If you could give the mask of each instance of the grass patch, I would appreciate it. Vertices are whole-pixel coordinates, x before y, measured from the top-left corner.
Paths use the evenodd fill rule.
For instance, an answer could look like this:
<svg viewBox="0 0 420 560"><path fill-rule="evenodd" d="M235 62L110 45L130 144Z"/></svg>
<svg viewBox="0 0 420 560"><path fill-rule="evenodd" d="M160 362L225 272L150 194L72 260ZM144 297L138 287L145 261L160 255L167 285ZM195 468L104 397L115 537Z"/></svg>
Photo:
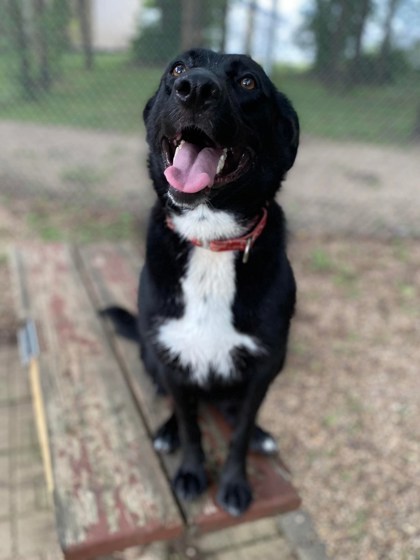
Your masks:
<svg viewBox="0 0 420 560"><path fill-rule="evenodd" d="M69 54L64 57L62 74L55 84L52 93L42 96L37 102L28 102L19 97L18 88L13 86L14 78L11 69L14 60L4 55L0 55L0 81L7 84L0 95L0 118L4 119L35 122L46 124L56 124L128 132L139 131L142 121L142 110L147 100L156 89L162 71L154 68L141 69L133 65L126 54L98 54L95 58L95 69L89 72L84 69L81 56L77 54Z"/></svg>
<svg viewBox="0 0 420 560"><path fill-rule="evenodd" d="M357 295L357 285L358 277L357 273L353 270L348 262L344 262L336 258L335 259L322 248L315 248L309 256L309 266L312 272L322 275L330 276L336 286L343 288L348 296L353 297Z"/></svg>
<svg viewBox="0 0 420 560"><path fill-rule="evenodd" d="M61 174L61 178L65 181L69 183L75 184L86 187L98 185L98 184L102 183L107 176L107 173L96 168L91 166L85 165L78 165L80 166L69 167L64 169Z"/></svg>
<svg viewBox="0 0 420 560"><path fill-rule="evenodd" d="M332 272L335 266L333 261L330 256L327 252L320 248L315 248L310 257L310 265L313 271L318 272Z"/></svg>
<svg viewBox="0 0 420 560"><path fill-rule="evenodd" d="M361 509L356 512L355 516L349 527L349 534L350 538L355 539L353 540L359 541L366 536L366 529L369 519L369 511L366 509Z"/></svg>
<svg viewBox="0 0 420 560"><path fill-rule="evenodd" d="M135 221L133 215L127 212L122 212L109 219L100 220L84 223L78 234L79 242L84 243L90 243L98 240L118 241L129 240L134 237L135 225Z"/></svg>
<svg viewBox="0 0 420 560"><path fill-rule="evenodd" d="M410 250L406 243L403 239L398 238L392 241L393 253L394 257L402 263L406 264L405 263L409 262Z"/></svg>
<svg viewBox="0 0 420 560"><path fill-rule="evenodd" d="M95 59L95 69L90 72L84 70L82 56L76 53L66 55L63 60L61 76L54 85L52 92L35 102L24 101L20 96L15 77L17 73L16 58L2 52L0 56L0 119L27 121L48 124L56 124L126 132L139 132L142 126L142 111L146 102L157 88L162 71L161 67L138 67L131 62L129 53L111 54L96 54ZM408 142L414 125L420 76L400 79L394 84L378 87L358 87L345 91L336 92L328 90L316 80L304 72L280 67L274 75L275 84L291 98L299 114L303 132L307 134L339 140L354 140L381 143L399 144Z"/></svg>
<svg viewBox="0 0 420 560"><path fill-rule="evenodd" d="M299 115L303 131L309 134L339 140L352 140L379 143L401 144L409 142L414 126L418 99L415 93L420 88L420 76L413 76L402 79L393 84L381 86L359 86L347 91L329 91L315 79L304 73L282 70L274 78L276 85L290 97Z"/></svg>
<svg viewBox="0 0 420 560"><path fill-rule="evenodd" d="M31 230L44 241L51 242L55 242L64 240L64 235L62 230L58 226L53 224L48 217L41 212L32 211L28 214L27 219L27 223Z"/></svg>
<svg viewBox="0 0 420 560"><path fill-rule="evenodd" d="M402 297L407 300L411 300L415 297L416 293L416 289L414 285L409 284L405 283L401 283L399 286L399 291Z"/></svg>
<svg viewBox="0 0 420 560"><path fill-rule="evenodd" d="M322 425L327 428L334 428L339 425L342 421L342 413L332 412L330 413L325 415L322 419Z"/></svg>
<svg viewBox="0 0 420 560"><path fill-rule="evenodd" d="M129 240L133 241L137 238L136 231L136 218L129 212L108 208L101 208L81 207L77 205L68 206L56 203L40 202L27 214L27 224L36 237L47 242L66 242L82 244L100 241L120 241Z"/></svg>

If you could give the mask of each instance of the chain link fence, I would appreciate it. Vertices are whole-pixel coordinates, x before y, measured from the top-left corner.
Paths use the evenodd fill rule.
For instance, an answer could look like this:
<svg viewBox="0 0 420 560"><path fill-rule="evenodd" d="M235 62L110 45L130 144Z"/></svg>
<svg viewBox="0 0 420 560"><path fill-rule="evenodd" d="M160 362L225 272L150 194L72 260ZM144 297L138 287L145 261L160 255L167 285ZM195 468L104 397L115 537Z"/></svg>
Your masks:
<svg viewBox="0 0 420 560"><path fill-rule="evenodd" d="M163 67L177 52L196 44L228 52L247 52L256 58L269 72L276 85L290 97L299 114L303 133L301 150L280 197L287 211L291 228L315 233L387 236L420 236L420 2L416 0L303 0L290 2L271 0L1 0L0 7L0 213L2 238L37 235L46 240L69 238L84 241L100 237L122 238L131 234L145 218L154 199L146 169L146 149L141 115L143 106L156 87Z"/></svg>

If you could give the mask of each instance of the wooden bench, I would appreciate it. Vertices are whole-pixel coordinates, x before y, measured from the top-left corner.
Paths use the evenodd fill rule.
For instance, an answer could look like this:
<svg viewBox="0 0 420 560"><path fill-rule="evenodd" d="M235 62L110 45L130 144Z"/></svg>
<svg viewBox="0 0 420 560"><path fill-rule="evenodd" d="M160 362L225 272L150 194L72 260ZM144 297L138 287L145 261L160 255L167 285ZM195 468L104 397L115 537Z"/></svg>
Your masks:
<svg viewBox="0 0 420 560"><path fill-rule="evenodd" d="M179 459L176 455L158 456L153 448L151 435L169 413L167 399L158 397L140 362L137 345L118 337L109 323L100 316L99 310L109 305L120 305L135 311L137 283L142 260L141 254L128 244L104 244L75 248L62 244L27 244L13 248L11 254L19 313L22 321L34 320L38 334L40 353L33 363L39 370L41 392L35 398L46 472L50 472L50 482L56 514L58 535L65 557L69 560L84 560L139 544L174 539L192 530L205 532L295 509L300 506L300 498L290 482L290 474L280 457L267 458L249 454L249 474L256 499L247 513L239 518L232 518L214 504L215 483L226 449L229 429L215 411L205 407L199 412L212 486L199 501L189 503L179 502L172 492L170 482ZM42 424L48 428L42 438Z"/></svg>

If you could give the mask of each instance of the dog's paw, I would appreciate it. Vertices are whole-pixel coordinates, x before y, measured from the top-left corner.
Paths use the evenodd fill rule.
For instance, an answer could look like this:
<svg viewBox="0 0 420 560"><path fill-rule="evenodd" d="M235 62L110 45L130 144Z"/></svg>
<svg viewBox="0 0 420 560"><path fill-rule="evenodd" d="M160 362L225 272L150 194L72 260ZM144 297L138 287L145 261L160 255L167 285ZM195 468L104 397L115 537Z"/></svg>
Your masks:
<svg viewBox="0 0 420 560"><path fill-rule="evenodd" d="M194 469L181 466L173 480L173 487L178 497L184 500L193 500L204 492L208 485L207 477L203 467Z"/></svg>
<svg viewBox="0 0 420 560"><path fill-rule="evenodd" d="M168 421L163 424L156 432L153 439L153 444L154 448L158 453L162 453L169 454L175 452L180 446L180 441L179 437L177 424L175 420L171 417Z"/></svg>
<svg viewBox="0 0 420 560"><path fill-rule="evenodd" d="M236 517L242 515L249 507L252 501L252 493L251 488L247 480L240 478L242 479L232 480L221 484L216 497L218 504L231 515Z"/></svg>
<svg viewBox="0 0 420 560"><path fill-rule="evenodd" d="M269 432L265 431L260 426L255 426L254 431L250 443L250 451L264 455L272 455L278 452L278 447L276 442Z"/></svg>

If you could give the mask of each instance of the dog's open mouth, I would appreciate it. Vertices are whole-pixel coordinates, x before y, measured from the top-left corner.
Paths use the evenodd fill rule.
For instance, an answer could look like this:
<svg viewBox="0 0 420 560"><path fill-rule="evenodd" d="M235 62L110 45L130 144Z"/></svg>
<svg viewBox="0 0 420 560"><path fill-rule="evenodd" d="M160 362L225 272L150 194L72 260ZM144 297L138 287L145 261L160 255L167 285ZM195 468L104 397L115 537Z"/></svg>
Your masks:
<svg viewBox="0 0 420 560"><path fill-rule="evenodd" d="M184 129L172 139L164 137L162 141L163 154L166 167L164 174L169 184L175 189L184 193L196 193L204 189L233 182L247 172L252 162L252 153L249 148L237 147L220 147L204 132L197 128L190 127Z"/></svg>

